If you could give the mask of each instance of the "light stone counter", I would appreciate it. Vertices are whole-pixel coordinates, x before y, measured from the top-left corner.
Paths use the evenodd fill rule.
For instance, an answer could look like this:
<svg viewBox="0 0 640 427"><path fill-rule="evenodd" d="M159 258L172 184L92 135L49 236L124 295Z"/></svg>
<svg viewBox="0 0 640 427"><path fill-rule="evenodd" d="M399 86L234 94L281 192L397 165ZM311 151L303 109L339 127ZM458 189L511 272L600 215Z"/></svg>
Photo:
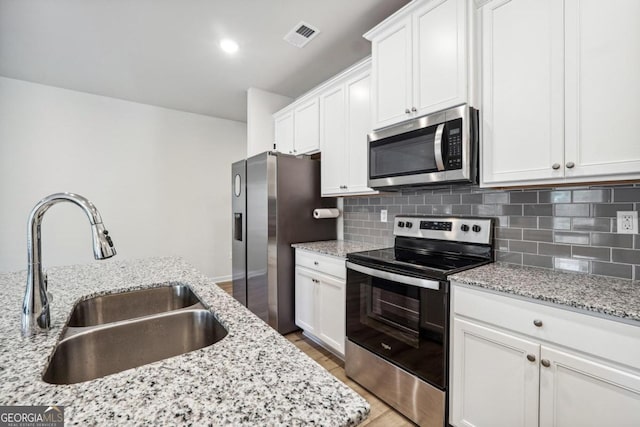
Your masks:
<svg viewBox="0 0 640 427"><path fill-rule="evenodd" d="M20 312L26 281L26 271L0 274L0 378L0 405L64 405L66 425L91 425L328 425L334 426L355 425L367 418L369 406L365 400L308 357L183 260L175 258L155 258L126 262L108 260L87 265L52 268L48 270L49 288L54 297L52 304L52 330L47 334L23 339L20 334ZM87 382L69 385L53 385L42 382L41 377L72 307L78 300L109 293L161 285L170 282L188 284L230 333L214 345L182 355Z"/></svg>
<svg viewBox="0 0 640 427"><path fill-rule="evenodd" d="M302 249L328 255L345 258L348 253L359 252L384 248L384 245L360 242L337 240L330 240L328 241L319 241L303 243L297 243L290 245L297 249Z"/></svg>

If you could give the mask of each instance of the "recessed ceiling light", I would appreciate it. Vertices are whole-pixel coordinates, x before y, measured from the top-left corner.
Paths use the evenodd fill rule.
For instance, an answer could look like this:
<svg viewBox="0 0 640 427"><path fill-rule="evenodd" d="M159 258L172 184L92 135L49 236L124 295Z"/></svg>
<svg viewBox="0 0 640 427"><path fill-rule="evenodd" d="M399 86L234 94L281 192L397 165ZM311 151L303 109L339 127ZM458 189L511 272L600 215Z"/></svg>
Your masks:
<svg viewBox="0 0 640 427"><path fill-rule="evenodd" d="M224 39L220 42L220 46L222 50L228 53L232 54L238 51L239 46L236 42L230 39Z"/></svg>

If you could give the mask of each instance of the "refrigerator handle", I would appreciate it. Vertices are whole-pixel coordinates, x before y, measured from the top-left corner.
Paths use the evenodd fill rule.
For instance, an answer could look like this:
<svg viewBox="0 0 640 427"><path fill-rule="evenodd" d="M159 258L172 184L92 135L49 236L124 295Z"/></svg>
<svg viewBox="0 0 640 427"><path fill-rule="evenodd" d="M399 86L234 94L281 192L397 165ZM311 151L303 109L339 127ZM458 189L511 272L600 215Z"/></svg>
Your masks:
<svg viewBox="0 0 640 427"><path fill-rule="evenodd" d="M242 213L234 213L233 233L234 239L235 240L239 241L243 241L242 234L243 236L242 227Z"/></svg>

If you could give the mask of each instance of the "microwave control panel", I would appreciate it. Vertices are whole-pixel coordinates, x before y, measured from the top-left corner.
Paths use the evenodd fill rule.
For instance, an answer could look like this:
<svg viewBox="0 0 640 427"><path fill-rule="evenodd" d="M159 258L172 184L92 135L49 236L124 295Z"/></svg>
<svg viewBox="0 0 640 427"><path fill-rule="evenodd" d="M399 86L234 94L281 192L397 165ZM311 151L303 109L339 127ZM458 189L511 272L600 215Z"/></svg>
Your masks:
<svg viewBox="0 0 640 427"><path fill-rule="evenodd" d="M462 167L462 119L457 119L447 124L446 131L447 139L446 170L461 169Z"/></svg>

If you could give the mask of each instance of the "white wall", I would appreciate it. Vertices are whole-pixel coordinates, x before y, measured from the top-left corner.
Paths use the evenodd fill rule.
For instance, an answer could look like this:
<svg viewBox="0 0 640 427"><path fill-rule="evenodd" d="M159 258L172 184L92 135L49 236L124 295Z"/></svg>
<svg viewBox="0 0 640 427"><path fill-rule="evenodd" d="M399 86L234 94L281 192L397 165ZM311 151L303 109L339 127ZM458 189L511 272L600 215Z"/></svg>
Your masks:
<svg viewBox="0 0 640 427"><path fill-rule="evenodd" d="M211 278L231 275L230 248L231 244L230 167L232 162L244 157L246 152L246 127L244 123L166 109L0 77L0 272L26 269L26 235L28 214L37 201L48 194L64 191L77 192L94 202L113 238L118 254L113 260L154 256L177 255L185 258ZM89 223L81 209L68 203L55 205L45 214L42 227L43 259L45 266L109 261L93 261Z"/></svg>
<svg viewBox="0 0 640 427"><path fill-rule="evenodd" d="M247 94L247 157L267 151L272 150L275 139L272 114L294 101L291 98L255 88L249 88Z"/></svg>

